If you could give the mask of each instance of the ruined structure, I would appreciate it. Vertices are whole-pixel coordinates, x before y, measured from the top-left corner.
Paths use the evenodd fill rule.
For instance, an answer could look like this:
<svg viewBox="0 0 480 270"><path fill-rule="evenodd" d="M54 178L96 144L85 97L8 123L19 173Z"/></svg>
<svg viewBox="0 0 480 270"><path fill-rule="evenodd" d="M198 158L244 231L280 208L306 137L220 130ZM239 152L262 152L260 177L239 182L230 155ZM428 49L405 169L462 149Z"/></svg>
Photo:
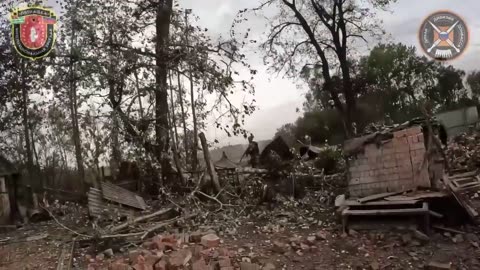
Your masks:
<svg viewBox="0 0 480 270"><path fill-rule="evenodd" d="M429 162L425 156L426 152L425 138L421 126L413 126L408 128L391 131L378 132L358 138L353 139L345 143L344 152L349 159L348 164L348 189L350 197L361 197L386 192L396 192L419 188L430 188L431 184L429 176Z"/></svg>

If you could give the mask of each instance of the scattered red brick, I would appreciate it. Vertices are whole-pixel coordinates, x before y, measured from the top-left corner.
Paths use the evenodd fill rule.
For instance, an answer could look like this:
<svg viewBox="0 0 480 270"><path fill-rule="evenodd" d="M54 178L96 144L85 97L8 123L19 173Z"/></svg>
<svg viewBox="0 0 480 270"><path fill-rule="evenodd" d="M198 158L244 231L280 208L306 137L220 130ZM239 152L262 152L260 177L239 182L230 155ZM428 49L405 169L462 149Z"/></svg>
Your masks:
<svg viewBox="0 0 480 270"><path fill-rule="evenodd" d="M128 270L132 269L128 264L121 262L115 262L111 264L108 269L111 270Z"/></svg>
<svg viewBox="0 0 480 270"><path fill-rule="evenodd" d="M155 270L166 270L167 268L167 262L165 260L161 260L155 264L154 269Z"/></svg>
<svg viewBox="0 0 480 270"><path fill-rule="evenodd" d="M260 266L256 264L246 262L242 262L241 264L240 262L240 270L260 270Z"/></svg>
<svg viewBox="0 0 480 270"><path fill-rule="evenodd" d="M206 260L201 259L193 263L192 268L192 270L209 270L212 268L204 261Z"/></svg>
<svg viewBox="0 0 480 270"><path fill-rule="evenodd" d="M220 257L219 262L219 264L220 268L225 267L230 267L232 266L231 261L229 257Z"/></svg>
<svg viewBox="0 0 480 270"><path fill-rule="evenodd" d="M220 239L217 235L213 234L208 234L201 237L201 244L206 247L209 248L218 247L220 244Z"/></svg>
<svg viewBox="0 0 480 270"><path fill-rule="evenodd" d="M179 269L185 265L188 264L192 257L192 253L190 250L186 249L185 250L181 250L173 252L170 257L168 261L167 266L169 270L175 270Z"/></svg>
<svg viewBox="0 0 480 270"><path fill-rule="evenodd" d="M157 248L157 244L155 242L151 241L146 241L148 242L144 242L142 245L142 247L150 250L153 250Z"/></svg>
<svg viewBox="0 0 480 270"><path fill-rule="evenodd" d="M138 260L138 257L142 255L142 251L140 250L133 250L129 251L129 258L131 263L136 264Z"/></svg>
<svg viewBox="0 0 480 270"><path fill-rule="evenodd" d="M200 243L201 241L202 236L206 235L205 234L201 232L197 232L199 231L195 232L191 234L190 233L189 241L195 243Z"/></svg>

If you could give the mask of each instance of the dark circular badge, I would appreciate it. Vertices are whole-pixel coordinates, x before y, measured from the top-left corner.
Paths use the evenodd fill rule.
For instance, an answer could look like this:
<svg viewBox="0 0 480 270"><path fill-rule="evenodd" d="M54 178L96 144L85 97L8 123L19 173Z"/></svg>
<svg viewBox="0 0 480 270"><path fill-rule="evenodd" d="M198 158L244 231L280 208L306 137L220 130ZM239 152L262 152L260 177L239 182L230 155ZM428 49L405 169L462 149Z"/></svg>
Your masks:
<svg viewBox="0 0 480 270"><path fill-rule="evenodd" d="M468 28L462 18L452 12L446 11L440 11L431 15L424 20L419 31L419 38L422 49L431 57L438 60L451 60L461 55L465 50L468 44L469 38Z"/></svg>

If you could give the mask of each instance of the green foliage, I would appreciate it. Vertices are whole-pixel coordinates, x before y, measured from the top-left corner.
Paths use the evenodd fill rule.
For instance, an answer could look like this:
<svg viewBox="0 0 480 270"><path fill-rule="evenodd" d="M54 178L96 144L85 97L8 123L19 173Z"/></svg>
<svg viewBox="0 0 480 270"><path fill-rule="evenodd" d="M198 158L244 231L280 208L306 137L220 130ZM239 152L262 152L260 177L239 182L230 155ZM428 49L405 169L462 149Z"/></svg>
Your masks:
<svg viewBox="0 0 480 270"><path fill-rule="evenodd" d="M480 96L480 71L473 71L467 75L467 77L466 81L468 86L469 86L473 96L478 100Z"/></svg>
<svg viewBox="0 0 480 270"><path fill-rule="evenodd" d="M340 148L330 146L325 148L320 152L318 157L315 159L314 163L314 167L317 169L323 169L326 175L327 174L332 174L338 172L341 167L342 162L343 158L342 152Z"/></svg>
<svg viewBox="0 0 480 270"><path fill-rule="evenodd" d="M420 105L427 101L431 104L434 113L477 104L476 100L469 98L467 90L463 83L465 71L417 55L414 47L400 44L381 44L372 49L369 55L362 58L356 62L352 61L351 70L352 80L357 93L357 105L355 119L358 134L371 122L400 123L421 115ZM310 90L306 96L305 111L304 115L297 120L294 127L290 127L297 138L302 138L306 135L311 136L313 144L322 144L326 142L333 144L342 142L344 138L343 133L342 120L336 110L331 109L331 99L318 83L322 79L316 67L304 69L302 73L304 78L308 78ZM467 77L467 82L476 98L480 95L480 72L472 72ZM340 76L333 76L334 88L339 89L343 87L340 80L334 80Z"/></svg>

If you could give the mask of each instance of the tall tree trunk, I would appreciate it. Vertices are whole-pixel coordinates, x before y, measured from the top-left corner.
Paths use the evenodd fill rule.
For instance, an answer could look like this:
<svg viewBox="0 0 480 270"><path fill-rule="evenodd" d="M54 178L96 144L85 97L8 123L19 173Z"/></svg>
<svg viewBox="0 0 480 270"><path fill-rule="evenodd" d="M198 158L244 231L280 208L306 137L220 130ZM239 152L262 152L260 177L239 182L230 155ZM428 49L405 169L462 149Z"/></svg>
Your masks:
<svg viewBox="0 0 480 270"><path fill-rule="evenodd" d="M190 88L191 106L192 110L193 126L193 137L192 154L191 159L192 157L192 171L196 171L198 162L197 152L198 146L198 134L196 114L194 91L193 78L191 69L191 65L189 65L189 74ZM189 40L188 33L189 26L188 21L188 13L185 13L185 19L186 29L185 33L186 37L185 36L187 47L188 47Z"/></svg>
<svg viewBox="0 0 480 270"><path fill-rule="evenodd" d="M112 128L111 135L112 139L111 143L112 151L112 158L111 163L112 171L116 173L118 171L122 157L120 149L119 134L119 121L117 113L114 109L111 113L112 121Z"/></svg>
<svg viewBox="0 0 480 270"><path fill-rule="evenodd" d="M40 167L38 153L36 150L34 137L33 132L33 130L30 131L30 132L32 147L32 151L35 158L35 160L34 165L38 168Z"/></svg>
<svg viewBox="0 0 480 270"><path fill-rule="evenodd" d="M26 71L26 67L25 60L21 59L21 81L22 105L22 110L24 131L25 143L26 156L27 164L27 177L29 185L34 189L34 191L38 190L40 187L37 182L34 182L33 177L33 156L31 146L31 140L29 127L28 120L28 109L29 99L27 91L27 87L25 81Z"/></svg>
<svg viewBox="0 0 480 270"><path fill-rule="evenodd" d="M188 140L187 135L186 116L183 99L184 97L184 92L183 87L181 81L181 77L180 73L177 73L177 81L179 89L179 97L178 95L180 105L181 107L182 120L184 136L184 141L185 157L185 161L186 165L189 157L188 152Z"/></svg>
<svg viewBox="0 0 480 270"><path fill-rule="evenodd" d="M169 76L170 91L170 95L171 113L170 111L171 117L171 126L173 127L175 142L174 140L175 149L178 149L178 143L179 139L178 134L176 117L175 110L173 95L173 90L172 75L170 71Z"/></svg>
<svg viewBox="0 0 480 270"><path fill-rule="evenodd" d="M70 112L72 120L72 125L73 139L75 150L75 154L77 165L77 169L80 177L82 189L85 184L85 176L82 153L80 137L80 133L78 121L78 113L77 94L75 74L75 64L73 60L73 56L76 43L76 22L74 21L76 16L74 15L72 19L72 31L71 35L69 73L69 100ZM74 8L74 14L76 14L76 5Z"/></svg>
<svg viewBox="0 0 480 270"><path fill-rule="evenodd" d="M173 140L172 145L171 147L173 159L177 173L177 174L181 181L181 183L184 187L187 183L183 173L183 170L180 163L179 155L177 147L177 142L178 138L171 134L172 142ZM172 122L174 117L169 112L169 117L170 125L172 126L176 125ZM173 99L172 97L172 101L173 103ZM172 130L169 131L172 132ZM170 82L171 84L171 79Z"/></svg>
<svg viewBox="0 0 480 270"><path fill-rule="evenodd" d="M335 45L341 68L343 81L343 90L345 98L346 108L345 120L346 130L345 129L347 138L350 138L354 136L353 127L353 121L355 121L356 111L356 98L350 74L350 62L348 61L347 50L348 45L347 40L348 35L347 32L345 19L344 17L343 2L339 2L335 4L338 6L339 18L338 26L341 31L341 35L336 29L337 33L333 34L334 40Z"/></svg>
<svg viewBox="0 0 480 270"><path fill-rule="evenodd" d="M139 111L140 119L144 120L143 119L144 115L143 113L143 109L142 98L140 87L138 76L138 72L137 68L134 72L135 80L137 91L139 107Z"/></svg>
<svg viewBox="0 0 480 270"><path fill-rule="evenodd" d="M155 125L157 156L162 162L162 178L164 181L169 173L170 164L166 155L169 147L168 106L168 86L167 82L168 70L167 62L165 60L167 53L167 45L169 36L171 19L172 5L173 0L160 0L157 5L156 16L156 41L155 52L157 56L156 61L155 78L156 82L155 97L155 115L156 121Z"/></svg>

